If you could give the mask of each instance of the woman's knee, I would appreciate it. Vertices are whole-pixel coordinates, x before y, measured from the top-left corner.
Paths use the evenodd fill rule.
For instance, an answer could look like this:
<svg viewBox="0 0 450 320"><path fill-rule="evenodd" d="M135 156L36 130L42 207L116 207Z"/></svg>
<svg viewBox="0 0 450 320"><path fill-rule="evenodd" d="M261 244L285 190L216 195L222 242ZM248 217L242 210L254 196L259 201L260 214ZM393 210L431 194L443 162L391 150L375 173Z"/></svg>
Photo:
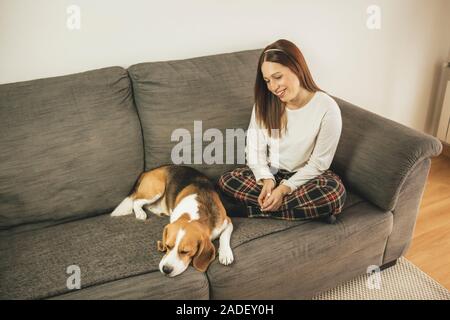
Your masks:
<svg viewBox="0 0 450 320"><path fill-rule="evenodd" d="M329 198L331 203L332 201L332 207L333 209L331 213L333 214L337 214L342 212L343 208L347 195L347 193L345 187L341 181L339 180L334 180L325 187L326 189L326 193L328 196L328 200Z"/></svg>
<svg viewBox="0 0 450 320"><path fill-rule="evenodd" d="M236 171L239 169L234 169L234 170L226 172L221 175L218 180L218 185L221 190L225 192L227 192L231 191L235 188L236 184L237 181L239 183L243 181L241 181L239 173Z"/></svg>
<svg viewBox="0 0 450 320"><path fill-rule="evenodd" d="M246 167L241 167L225 173L221 175L218 181L218 185L220 190L229 195L233 197L242 201L245 201L259 196L260 191L261 187L257 184L252 172Z"/></svg>
<svg viewBox="0 0 450 320"><path fill-rule="evenodd" d="M313 182L298 189L288 198L286 207L293 209L301 209L305 207L313 207L318 209L316 210L321 210L324 208L328 208L331 210L330 214L337 214L341 212L346 198L346 189L340 180L336 179L326 179L326 181L322 180Z"/></svg>
<svg viewBox="0 0 450 320"><path fill-rule="evenodd" d="M237 168L235 169L224 173L220 176L219 181L223 184L232 179L242 180L242 181L246 179L248 175L247 168L243 167L245 168Z"/></svg>
<svg viewBox="0 0 450 320"><path fill-rule="evenodd" d="M220 176L218 180L218 184L220 188L224 188L222 187L225 186L227 181L230 179L231 172L226 172L224 173Z"/></svg>

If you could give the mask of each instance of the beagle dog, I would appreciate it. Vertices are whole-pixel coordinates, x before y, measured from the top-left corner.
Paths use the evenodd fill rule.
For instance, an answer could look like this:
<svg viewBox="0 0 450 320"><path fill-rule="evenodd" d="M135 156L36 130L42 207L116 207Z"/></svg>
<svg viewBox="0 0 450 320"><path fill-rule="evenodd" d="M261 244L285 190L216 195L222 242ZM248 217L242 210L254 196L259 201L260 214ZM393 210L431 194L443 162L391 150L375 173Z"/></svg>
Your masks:
<svg viewBox="0 0 450 320"><path fill-rule="evenodd" d="M215 248L212 241L220 236L219 245L219 262L225 265L231 264L234 259L230 244L230 239L233 228L231 220L227 215L224 207L214 187L207 177L191 167L174 165L164 165L141 174L129 196L123 200L110 215L114 217L128 215L134 212L137 219L145 220L147 216L142 206L158 216L166 215L170 217L170 223L166 225L163 232L162 241L158 241L157 246L158 250L165 253L159 265L160 271L165 275L172 277L180 274L187 269L191 261L196 269L202 272L206 271L209 265L215 258Z"/></svg>

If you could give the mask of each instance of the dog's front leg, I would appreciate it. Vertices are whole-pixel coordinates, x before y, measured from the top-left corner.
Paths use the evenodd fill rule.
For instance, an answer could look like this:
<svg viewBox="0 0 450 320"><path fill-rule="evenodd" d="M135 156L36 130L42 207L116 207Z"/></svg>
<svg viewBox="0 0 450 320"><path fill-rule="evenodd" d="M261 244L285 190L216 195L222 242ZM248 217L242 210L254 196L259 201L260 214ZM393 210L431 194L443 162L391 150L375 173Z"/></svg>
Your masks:
<svg viewBox="0 0 450 320"><path fill-rule="evenodd" d="M219 262L222 264L227 265L231 264L234 260L233 254L230 245L230 240L233 229L233 225L229 219L226 227L223 231L220 236L219 245Z"/></svg>

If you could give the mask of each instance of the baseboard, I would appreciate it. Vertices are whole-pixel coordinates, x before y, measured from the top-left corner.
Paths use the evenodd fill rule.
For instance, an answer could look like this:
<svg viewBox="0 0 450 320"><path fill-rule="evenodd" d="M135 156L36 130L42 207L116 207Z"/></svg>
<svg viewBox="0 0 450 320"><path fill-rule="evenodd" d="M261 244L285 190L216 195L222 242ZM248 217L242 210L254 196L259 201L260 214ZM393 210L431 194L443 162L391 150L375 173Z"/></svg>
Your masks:
<svg viewBox="0 0 450 320"><path fill-rule="evenodd" d="M443 142L442 145L443 143L443 149L442 154L445 156L450 158L450 145L447 144Z"/></svg>

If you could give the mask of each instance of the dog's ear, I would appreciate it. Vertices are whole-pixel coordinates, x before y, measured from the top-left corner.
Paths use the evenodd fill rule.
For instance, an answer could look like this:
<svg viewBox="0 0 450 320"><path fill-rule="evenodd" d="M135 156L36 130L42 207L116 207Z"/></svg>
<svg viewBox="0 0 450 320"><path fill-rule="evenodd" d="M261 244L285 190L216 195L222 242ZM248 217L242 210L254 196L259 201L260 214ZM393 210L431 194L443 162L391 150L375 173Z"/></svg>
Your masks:
<svg viewBox="0 0 450 320"><path fill-rule="evenodd" d="M193 259L193 265L197 270L201 272L205 272L207 269L209 265L215 258L215 248L210 239L204 238L203 239L199 241L198 245L199 247L196 254Z"/></svg>
<svg viewBox="0 0 450 320"><path fill-rule="evenodd" d="M166 244L167 232L167 225L164 229L163 234L162 241L157 241L157 250L161 252L166 252L167 250Z"/></svg>

